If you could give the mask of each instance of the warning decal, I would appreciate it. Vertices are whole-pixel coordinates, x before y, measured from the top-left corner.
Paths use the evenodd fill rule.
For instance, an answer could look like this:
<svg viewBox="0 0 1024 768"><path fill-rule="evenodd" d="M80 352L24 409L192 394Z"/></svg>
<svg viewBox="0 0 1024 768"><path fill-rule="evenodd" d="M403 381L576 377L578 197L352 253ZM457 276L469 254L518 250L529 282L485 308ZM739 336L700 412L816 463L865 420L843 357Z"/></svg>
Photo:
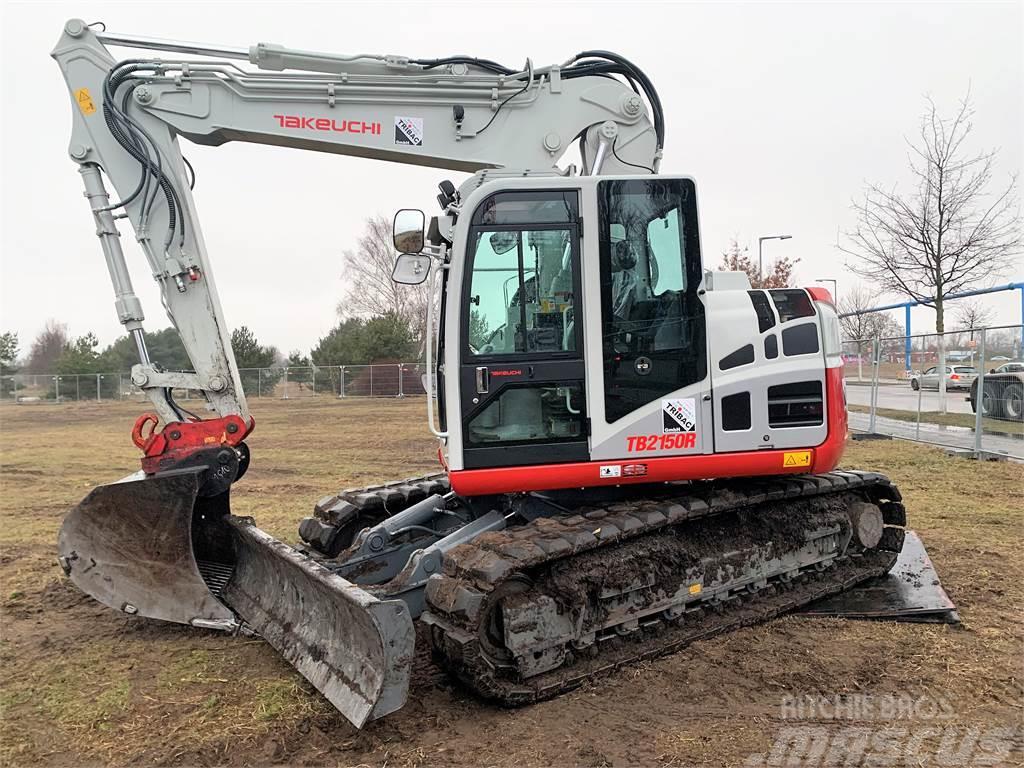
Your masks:
<svg viewBox="0 0 1024 768"><path fill-rule="evenodd" d="M811 451L799 451L797 452L784 452L783 467L809 467L811 464Z"/></svg>
<svg viewBox="0 0 1024 768"><path fill-rule="evenodd" d="M423 118L395 116L395 144L401 145L418 146L423 146L424 128L424 123Z"/></svg>
<svg viewBox="0 0 1024 768"><path fill-rule="evenodd" d="M621 465L600 465L600 478L607 478L620 477L622 473L621 473Z"/></svg>
<svg viewBox="0 0 1024 768"><path fill-rule="evenodd" d="M90 115L96 112L96 108L92 99L88 88L83 87L75 91L75 99L82 113L86 115Z"/></svg>
<svg viewBox="0 0 1024 768"><path fill-rule="evenodd" d="M684 398L680 399L662 399L663 430L665 434L688 432L694 432L696 428L696 407L694 398Z"/></svg>

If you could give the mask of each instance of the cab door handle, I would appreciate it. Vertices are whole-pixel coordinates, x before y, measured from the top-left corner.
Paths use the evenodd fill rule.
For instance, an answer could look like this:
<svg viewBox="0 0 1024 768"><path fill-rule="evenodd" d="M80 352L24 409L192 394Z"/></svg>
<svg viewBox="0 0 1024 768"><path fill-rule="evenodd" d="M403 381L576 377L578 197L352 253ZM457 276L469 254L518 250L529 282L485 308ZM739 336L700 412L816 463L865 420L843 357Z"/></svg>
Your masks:
<svg viewBox="0 0 1024 768"><path fill-rule="evenodd" d="M476 375L476 392L479 394L486 394L489 390L489 372L487 366L478 366L475 371Z"/></svg>

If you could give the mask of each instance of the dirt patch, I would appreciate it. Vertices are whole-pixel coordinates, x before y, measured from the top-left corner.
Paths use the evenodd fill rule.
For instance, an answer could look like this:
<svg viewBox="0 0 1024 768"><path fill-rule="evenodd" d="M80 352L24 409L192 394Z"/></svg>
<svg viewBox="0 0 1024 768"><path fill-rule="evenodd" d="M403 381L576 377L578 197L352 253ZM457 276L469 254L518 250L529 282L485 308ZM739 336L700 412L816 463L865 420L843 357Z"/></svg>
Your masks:
<svg viewBox="0 0 1024 768"><path fill-rule="evenodd" d="M767 755L792 728L810 728L827 739L849 738L851 727L875 734L895 725L913 732L936 729L923 745L976 728L983 734L1000 727L1017 734L1016 752L993 762L999 765L1021 760L1024 557L1021 552L1024 471L1019 465L974 463L906 443L852 444L845 465L887 472L904 494L911 526L920 532L943 582L965 619L962 628L790 617L737 631L660 660L628 667L581 690L528 708L509 711L480 702L435 668L420 636L408 706L358 732L262 641L234 638L157 622L127 618L85 598L66 582L55 560L56 534L64 511L95 485L134 472L138 457L127 436L138 405L83 404L37 407L0 406L0 760L6 764L309 765L713 765L741 765L752 755ZM295 541L297 523L320 497L347 487L436 470L435 446L423 425L424 402L310 400L254 401L253 469L235 490L234 509L286 541ZM793 703L838 701L912 702L894 719L862 711L854 718L822 717L822 709Z"/></svg>

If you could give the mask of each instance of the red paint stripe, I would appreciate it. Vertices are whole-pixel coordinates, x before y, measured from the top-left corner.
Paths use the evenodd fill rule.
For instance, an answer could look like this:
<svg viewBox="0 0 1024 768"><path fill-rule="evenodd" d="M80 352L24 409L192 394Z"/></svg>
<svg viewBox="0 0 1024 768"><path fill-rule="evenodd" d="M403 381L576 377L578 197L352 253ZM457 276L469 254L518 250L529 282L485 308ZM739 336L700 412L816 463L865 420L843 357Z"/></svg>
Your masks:
<svg viewBox="0 0 1024 768"><path fill-rule="evenodd" d="M472 496L520 491L533 491L686 480L722 477L793 474L811 471L809 466L787 468L783 467L784 453L793 451L765 450L764 451L664 457L640 458L560 464L453 471L449 474L452 490L462 496ZM647 476L604 478L599 476L601 465L647 464ZM815 464L815 449L811 449L811 465Z"/></svg>

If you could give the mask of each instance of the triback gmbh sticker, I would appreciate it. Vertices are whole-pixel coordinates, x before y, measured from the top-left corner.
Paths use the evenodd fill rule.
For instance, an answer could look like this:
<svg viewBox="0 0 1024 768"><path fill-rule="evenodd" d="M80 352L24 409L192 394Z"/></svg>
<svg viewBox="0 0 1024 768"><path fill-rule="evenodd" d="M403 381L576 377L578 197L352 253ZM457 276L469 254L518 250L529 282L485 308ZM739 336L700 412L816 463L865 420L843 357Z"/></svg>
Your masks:
<svg viewBox="0 0 1024 768"><path fill-rule="evenodd" d="M423 118L395 116L395 144L401 145L418 146L422 146L424 137L424 123Z"/></svg>
<svg viewBox="0 0 1024 768"><path fill-rule="evenodd" d="M694 398L681 398L677 399L662 399L663 433L667 434L687 432L694 432L696 428L696 407Z"/></svg>

